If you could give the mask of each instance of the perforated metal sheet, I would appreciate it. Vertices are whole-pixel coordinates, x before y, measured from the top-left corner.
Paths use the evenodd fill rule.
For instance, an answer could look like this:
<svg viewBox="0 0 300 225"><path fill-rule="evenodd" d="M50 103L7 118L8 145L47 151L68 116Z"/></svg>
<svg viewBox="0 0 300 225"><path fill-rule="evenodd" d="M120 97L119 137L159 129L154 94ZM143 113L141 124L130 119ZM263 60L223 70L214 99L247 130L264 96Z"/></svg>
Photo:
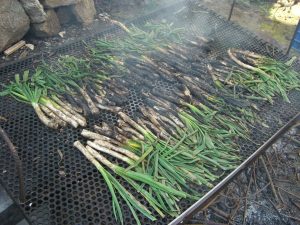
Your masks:
<svg viewBox="0 0 300 225"><path fill-rule="evenodd" d="M80 152L72 147L74 141L81 138L78 130L68 128L58 131L50 130L41 124L31 107L18 102L10 98L6 97L0 99L0 115L5 117L6 121L0 121L1 126L5 129L17 147L23 163L26 187L26 203L21 206L34 225L57 224L80 224L84 225L93 224L116 224L113 216L109 192L101 176L94 167L84 158ZM221 18L205 8L200 12L190 17L188 21L184 21L187 32L215 38L216 42L213 53L210 57L213 58L219 55L224 55L228 47L238 47L258 52L279 59L285 58L282 52L254 36L254 35L238 26ZM258 125L253 131L251 142L244 142L240 144L241 153L244 158L248 156L300 110L300 93L296 91L290 93L291 104L285 103L279 99L272 105L266 104L261 107L261 116L266 119L269 128ZM0 76L2 81L6 82L13 78L13 75L27 69L31 69L40 63L41 59L53 60L60 55L66 54L71 55L84 55L84 45L80 40L64 46L60 47L50 54L36 55L28 59L11 64L0 68ZM18 194L18 182L14 163L6 148L0 140L0 177L17 200ZM179 3L133 21L137 25L141 25L152 19L158 20L165 19L179 25L183 23L173 13L183 8L185 3ZM125 107L128 114L133 116L139 104L143 104L143 100L138 92L132 91ZM86 38L85 42L92 44L94 40L100 37L113 38L122 33L118 28L114 27L106 31L96 34L92 37ZM117 119L115 115L108 113L101 113L101 115L89 119L89 126L105 121L113 123ZM141 218L142 225L155 224L165 225L172 219L168 217L155 222L151 222L145 218ZM124 206L125 224L136 224L128 209ZM158 81L156 85L170 90L172 85ZM182 201L180 205L183 210L190 206L192 202ZM199 192L205 193L208 189L199 187Z"/></svg>

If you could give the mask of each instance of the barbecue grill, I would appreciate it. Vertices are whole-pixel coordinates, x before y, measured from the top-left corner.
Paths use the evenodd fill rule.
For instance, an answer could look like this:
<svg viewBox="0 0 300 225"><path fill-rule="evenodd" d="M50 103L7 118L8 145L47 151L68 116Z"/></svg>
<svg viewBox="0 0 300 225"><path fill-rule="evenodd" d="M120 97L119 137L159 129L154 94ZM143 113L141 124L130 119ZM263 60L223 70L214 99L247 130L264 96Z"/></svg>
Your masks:
<svg viewBox="0 0 300 225"><path fill-rule="evenodd" d="M0 102L0 115L5 115L6 121L0 121L0 125L6 130L12 141L18 148L19 155L22 160L25 180L26 202L20 205L32 224L116 224L112 212L111 199L108 189L98 171L73 146L74 141L83 139L80 135L80 130L67 127L58 131L47 128L39 121L32 108L16 101L10 97L1 97ZM245 49L280 60L289 59L280 50L257 37L241 27L219 16L215 13L203 7L202 10L192 15L184 22L186 31L194 35L200 35L214 40L213 50L207 60L226 55L226 50L231 47ZM251 141L239 143L241 156L244 161L300 111L300 91L290 91L289 96L291 103L286 103L278 96L273 105L266 103L260 105L260 115L269 127L258 124L251 130ZM9 82L16 73L33 69L43 61L51 63L61 55L83 55L85 46L87 43L92 45L94 41L100 38L112 39L123 35L122 30L116 26L112 26L98 32L93 35L59 47L50 52L46 52L34 55L28 58L7 64L0 68L0 77L5 82ZM183 22L178 19L178 13L188 8L186 2L179 2L128 22L137 26L142 25L149 21L165 20L179 25ZM6 149L1 149L0 154L0 178L17 201L19 193L18 182L14 161ZM124 111L130 116L134 117L138 106L144 103L139 90L132 90ZM88 128L103 121L114 123L118 117L112 113L104 112L99 115L89 117L88 122ZM167 217L153 222L145 218L141 218L141 224L169 224L174 218ZM157 80L154 86L170 90L174 87L174 83ZM130 211L122 204L124 210L125 224L135 224L135 220L131 216ZM194 203L190 201L181 201L180 206L184 212ZM206 187L199 187L198 191L204 195L210 190ZM215 184L223 181L219 179ZM299 65L295 65L296 70ZM143 198L139 198L143 203Z"/></svg>

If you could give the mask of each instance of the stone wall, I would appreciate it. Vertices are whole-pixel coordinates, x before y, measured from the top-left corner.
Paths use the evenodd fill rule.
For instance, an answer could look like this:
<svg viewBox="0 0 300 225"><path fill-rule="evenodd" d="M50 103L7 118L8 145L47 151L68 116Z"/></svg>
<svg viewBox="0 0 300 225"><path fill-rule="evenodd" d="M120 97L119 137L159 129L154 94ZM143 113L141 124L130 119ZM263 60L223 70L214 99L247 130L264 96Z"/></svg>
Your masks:
<svg viewBox="0 0 300 225"><path fill-rule="evenodd" d="M67 23L73 16L80 23L84 25L88 25L92 23L96 12L94 4L94 0L0 0L0 52L1 52L13 44L22 39L25 34L29 31L34 35L41 38L57 35L60 31L61 25Z"/></svg>

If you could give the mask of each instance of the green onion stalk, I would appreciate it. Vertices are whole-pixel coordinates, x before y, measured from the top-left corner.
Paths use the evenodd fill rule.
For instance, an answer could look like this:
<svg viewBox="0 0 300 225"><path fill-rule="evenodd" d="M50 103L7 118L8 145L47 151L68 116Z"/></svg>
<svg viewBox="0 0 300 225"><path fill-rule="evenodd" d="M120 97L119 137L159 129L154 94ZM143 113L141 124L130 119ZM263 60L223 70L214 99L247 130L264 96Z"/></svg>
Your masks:
<svg viewBox="0 0 300 225"><path fill-rule="evenodd" d="M138 225L140 222L136 214L136 209L152 221L156 219L148 209L132 196L124 187L121 188L120 183L109 173L108 177L107 172L104 168L104 166L108 168L127 182L146 199L149 204L160 216L164 217L166 213L173 213L167 211L161 201L160 203L161 198L158 199L153 193L147 191L146 187L148 187L160 196L164 197L164 201L171 201L167 198L175 199L180 198L192 198L194 197L180 190L175 189L162 182L157 181L150 175L129 169L124 168L112 163L103 155L100 152L113 156L127 163L133 167L136 163L128 157L121 154L105 148L97 144L97 142L88 142L88 144L85 148L78 140L73 145L82 152L97 168L105 180L112 195L114 212L117 219L122 222L123 216L117 199L114 192L115 192L115 188L125 201L132 213ZM118 187L115 186L117 182Z"/></svg>
<svg viewBox="0 0 300 225"><path fill-rule="evenodd" d="M180 76L178 74L174 77L179 80L182 84L187 86L192 89L193 96L196 92L198 96L199 94L215 107L226 112L229 108L231 115L232 113L236 120L238 117L242 117L241 120L245 120L250 123L252 123L257 119L257 115L255 114L250 106L253 106L253 108L258 108L253 104L249 104L249 107L236 107L236 105L232 106L226 103L222 97L217 97L212 95L208 92L200 88L201 84L199 82L199 86L193 85L196 81L196 80L188 75ZM125 47L117 47L113 52L119 51L123 53L122 60L127 57L134 59L136 62L147 65L153 70L159 68L158 73L162 76L164 73L164 78L169 76L171 79L174 74L166 69L159 71L163 68L157 64L156 65L156 60L154 60L145 55L145 53L147 50L140 47L136 47L136 50L129 50L127 49L134 48L134 42L130 45ZM165 48L157 47L152 50L157 50L163 53L169 55L170 53L166 50L171 47L169 45ZM230 99L234 99L232 101L239 102L238 96L233 95ZM106 42L105 46L109 49L113 49L115 44L113 43L108 46ZM164 62L165 57L159 60ZM138 57L131 54L135 54L134 53L140 56ZM108 52L105 49L104 52ZM229 99L228 95L226 98Z"/></svg>
<svg viewBox="0 0 300 225"><path fill-rule="evenodd" d="M80 115L70 108L62 100L58 99L56 95L51 95L49 90L46 85L38 85L33 78L35 76L40 74L39 70L31 77L29 77L29 71L25 71L21 80L19 75L17 74L14 81L4 87L4 89L1 93L2 96L9 95L13 97L17 100L23 102L31 104L35 111L37 115L43 124L50 128L56 129L60 127L63 127L69 124L75 128L79 126L86 126L86 122L85 118Z"/></svg>
<svg viewBox="0 0 300 225"><path fill-rule="evenodd" d="M183 111L179 114L181 118L187 126L189 132L194 132L194 134L187 138L184 143L192 149L192 153L197 157L202 160L206 163L207 167L214 171L220 169L224 171L233 169L237 166L239 161L238 150L237 145L233 143L238 136L230 130L219 128L214 127L210 125L199 123L197 119L190 114Z"/></svg>
<svg viewBox="0 0 300 225"><path fill-rule="evenodd" d="M234 143L235 139L239 137L243 138L247 135L244 129L233 121L207 108L203 105L200 105L200 109L190 104L185 104L188 110L182 110L179 115L185 125L186 129L178 128L180 139L170 136L168 140L162 140L156 137L153 133L130 118L124 112L117 112L122 120L142 135L144 136L144 140L128 140L124 147L117 147L109 143L111 139L100 135L86 131L82 132L83 136L95 140L94 142L88 141L88 146L98 151L115 157L127 163L128 167L123 171L126 175L130 171L149 176L155 181L163 184L176 190L191 193L191 196L198 196L195 190L189 186L191 183L213 187L212 182L220 177L220 171L230 170L236 167L239 161L238 153L234 149L238 148ZM152 195L160 204L160 209L170 215L175 216L180 212L177 201L184 196L175 196L170 193L164 193L156 187L151 185L147 188ZM118 174L125 175L115 169L105 161L104 164ZM103 162L103 158L98 156L98 159Z"/></svg>
<svg viewBox="0 0 300 225"><path fill-rule="evenodd" d="M228 104L227 101L235 101L239 101L240 97L235 98L235 96L229 98L229 100L225 101L226 96L221 97L213 95L208 94L204 94L203 97L203 102L202 102L195 97L192 100L193 104L203 109L212 111L230 118L241 126L246 128L246 126L252 127L255 122L261 121L261 119L258 115L256 111L258 110L256 105L252 104L247 106L242 106L235 104Z"/></svg>
<svg viewBox="0 0 300 225"><path fill-rule="evenodd" d="M166 172L156 174L151 168L154 162L150 159L155 159L158 155L158 150L153 149L152 143L156 138L151 132L138 125L138 124L122 113L120 113L121 117L126 121L130 121L131 125L138 129L138 131L144 134L148 139L152 141L149 146L145 144L142 152L138 152L138 151L121 147L116 147L108 142L111 142L110 138L105 137L101 135L85 130L82 133L83 136L90 139L94 139L94 142L88 141L87 144L94 149L119 159L129 164L125 171L131 171L133 170L141 174L148 175L156 181L165 185L175 190L182 191L181 187L173 182L174 179L171 176L172 183L168 181L168 172L172 176L176 176L175 179L179 179L179 182L188 188L185 189L190 190L184 180L184 176L180 172L177 176L176 168L171 165L164 159L159 159L159 167L161 168L165 167ZM163 211L168 214L174 216L178 215L180 210L177 204L178 200L184 196L176 196L171 192L166 193L154 186L149 185L149 190L158 201L159 201ZM192 196L187 195L188 199L189 198L197 199L194 197L199 195L195 192L192 192ZM140 142L135 142L135 145L141 146ZM155 158L151 157L156 150ZM160 147L166 147L161 145L160 143ZM147 165L146 167L146 163L149 158ZM196 175L192 178L195 179ZM130 140L127 142L130 143Z"/></svg>
<svg viewBox="0 0 300 225"><path fill-rule="evenodd" d="M29 78L29 71L25 71L21 80L19 74L15 75L15 81L10 83L10 84L5 86L3 91L0 94L2 96L4 96L9 95L13 97L17 100L24 103L30 104L33 108L35 112L43 124L50 128L57 129L59 125L55 120L48 117L44 113L41 108L41 99L46 95L46 91L43 89L30 85ZM47 103L46 99L43 103Z"/></svg>
<svg viewBox="0 0 300 225"><path fill-rule="evenodd" d="M240 85L248 90L252 95L253 99L264 98L271 103L273 103L273 98L277 95L282 96L285 101L289 102L288 91L295 89L299 89L300 85L300 81L299 74L294 71L291 65L292 65L293 60L289 61L285 63L251 52L234 49L229 49L228 54L232 60L236 63L241 67L244 68L244 72L233 72L229 80L234 84ZM248 62L241 61L237 56L242 55Z"/></svg>
<svg viewBox="0 0 300 225"><path fill-rule="evenodd" d="M100 39L95 42L95 47L88 46L89 51L91 56L97 65L99 64L105 67L107 71L115 72L126 71L124 67L124 62L128 57L129 54L131 58L132 57L144 55L147 52L153 51L157 48L168 45L171 43L175 43L180 42L182 33L182 29L174 28L172 24L163 23L157 24L148 23L144 25L143 29L136 27L133 25L126 31L128 35L119 39L109 40L100 40Z"/></svg>
<svg viewBox="0 0 300 225"><path fill-rule="evenodd" d="M203 184L212 187L211 182L219 177L211 173L212 170L230 170L236 167L239 160L236 149L237 145L233 144L233 140L238 137L246 137L245 131L231 121L225 119L218 115L214 119L216 123L220 123L224 128L215 126L210 122L212 115L205 115L206 124L201 124L195 117L183 111L180 114L181 120L185 123L186 129L181 131L178 127L178 131L182 138L178 140L177 138L171 137L166 141L159 139L150 131L142 127L122 113L118 113L124 121L129 123L133 127L137 129L145 137L145 141L137 141L129 140L125 146L135 152L147 152L147 147L153 152L146 154L148 155L144 160L144 165L142 170L148 174L156 175L158 179L166 179L167 183L175 188L182 189L186 188L187 190L192 191L188 186L189 183ZM195 107L190 106L198 117L204 117L204 115Z"/></svg>
<svg viewBox="0 0 300 225"><path fill-rule="evenodd" d="M10 84L5 86L2 95L10 95L20 101L31 103L41 121L48 127L56 129L59 127L65 127L68 123L75 128L79 126L85 127L87 123L85 118L69 103L58 94L55 91L47 81L46 79L42 79L43 72L39 69L37 69L30 78L29 75L29 71L25 71L23 75L23 79L21 81L18 73L15 77L15 81L11 82ZM48 122L53 121L55 122Z"/></svg>
<svg viewBox="0 0 300 225"><path fill-rule="evenodd" d="M229 116L222 114L221 114L217 111L211 109L203 104L199 102L197 106L187 103L184 104L193 114L199 120L206 124L211 125L219 129L224 129L229 133L237 137L239 137L245 139L249 138L249 130L246 123L245 123L239 118L235 119L235 117Z"/></svg>
<svg viewBox="0 0 300 225"><path fill-rule="evenodd" d="M97 102L94 102L87 90L90 83L94 89L92 90L95 95L99 95L99 91L98 87L101 86L103 81L109 79L107 75L101 70L98 71L88 60L71 56L65 56L60 58L54 66L50 66L44 65L39 68L40 73L33 77L34 80L37 85L46 86L50 90L51 90L55 93L62 95L70 95L75 97L81 96L85 102L92 114L98 114L100 110L96 107Z"/></svg>
<svg viewBox="0 0 300 225"><path fill-rule="evenodd" d="M144 160L152 151L151 149L147 149L147 151L140 156L138 160L129 159L125 156L121 154L115 152L107 148L102 147L98 141L92 142L88 141L88 146L100 152L102 152L115 157L127 163L129 167L125 168L118 167L119 169L117 170L108 163L103 161L103 156L102 158L98 156L98 159L110 168L114 170L114 172L125 179L128 183L132 185L132 181L137 182L141 182L141 187L138 191L143 194L144 197L150 194L156 200L156 204L151 203L146 197L146 199L150 204L160 215L160 216L164 217L164 214L168 214L172 216L177 216L180 210L177 204L178 200L184 198L190 198L195 200L197 199L195 196L188 194L180 189L173 186L167 182L167 179L159 178L159 179L146 171L140 165L145 163ZM136 188L135 184L133 187ZM142 188L143 192L140 190ZM146 180L143 178L147 178Z"/></svg>
<svg viewBox="0 0 300 225"><path fill-rule="evenodd" d="M95 152L91 148L85 147L77 140L74 145L97 169L101 174L103 176L104 180L107 185L112 197L112 202L113 212L116 220L122 224L124 224L124 219L123 214L118 198L117 193L125 201L132 214L135 219L137 224L140 225L141 223L137 215L136 211L139 211L148 218L154 222L155 218L150 211L131 194L108 170L104 168L104 167L94 156ZM146 194L147 200L151 202L163 216L164 216L158 208L156 207L157 203L147 192ZM137 188L141 188L138 184L131 180L130 180ZM140 192L143 192L142 188Z"/></svg>

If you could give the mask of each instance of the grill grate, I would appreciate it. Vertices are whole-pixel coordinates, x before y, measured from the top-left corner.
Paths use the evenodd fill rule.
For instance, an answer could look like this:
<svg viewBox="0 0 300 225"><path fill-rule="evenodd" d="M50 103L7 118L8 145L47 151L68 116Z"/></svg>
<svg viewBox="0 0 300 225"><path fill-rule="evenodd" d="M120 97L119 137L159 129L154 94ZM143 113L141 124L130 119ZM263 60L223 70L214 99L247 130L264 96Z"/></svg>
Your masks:
<svg viewBox="0 0 300 225"><path fill-rule="evenodd" d="M0 121L1 126L5 129L17 147L23 163L26 187L26 203L21 206L34 225L57 224L116 224L113 216L109 192L98 171L83 157L81 153L72 147L73 142L81 138L78 130L68 128L58 131L50 130L41 124L31 108L10 98L5 97L0 99L0 115L6 117L7 121ZM229 47L236 47L251 50L281 60L286 59L283 53L237 25L226 21L213 12L203 8L204 9L185 22L189 25L185 29L191 33L213 38L217 41L211 58L224 54ZM253 129L252 142L246 142L240 143L241 154L245 158L252 153L284 124L300 110L300 92L294 91L289 94L291 104L283 102L279 99L272 105L267 104L261 107L261 115L270 127L258 126ZM0 78L6 82L12 79L13 75L27 69L32 69L43 60L54 60L60 55L84 55L84 45L82 41L77 41L57 48L54 52L35 55L27 59L13 63L0 68ZM0 177L17 200L18 194L18 182L14 162L0 140ZM186 5L182 2L157 11L145 17L139 18L131 22L138 26L148 21L165 19L179 25L182 23L174 13ZM143 104L143 100L137 91L132 91L125 107L126 112L133 117L138 105ZM96 38L113 38L123 34L116 26L83 40L91 45ZM102 113L98 117L89 118L89 127L103 121L114 123L118 117L110 113ZM169 223L172 219L168 217L155 222L151 222L145 218L141 218L142 225L155 224L160 225ZM124 206L125 224L136 224L128 210ZM158 81L155 86L171 90L172 84ZM182 209L188 208L192 202L182 201L180 205ZM199 187L199 191L203 193L208 189ZM62 159L60 153L64 154Z"/></svg>

